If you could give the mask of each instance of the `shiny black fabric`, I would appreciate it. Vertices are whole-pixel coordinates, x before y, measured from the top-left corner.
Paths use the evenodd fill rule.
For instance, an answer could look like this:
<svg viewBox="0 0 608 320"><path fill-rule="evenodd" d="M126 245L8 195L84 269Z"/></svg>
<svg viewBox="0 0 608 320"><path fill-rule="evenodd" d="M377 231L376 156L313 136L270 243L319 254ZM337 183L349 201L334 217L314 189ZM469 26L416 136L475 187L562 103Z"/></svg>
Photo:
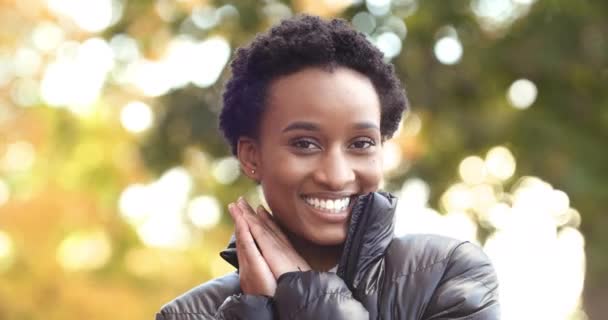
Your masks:
<svg viewBox="0 0 608 320"><path fill-rule="evenodd" d="M474 244L435 235L410 235L398 238L393 237L393 220L397 199L388 193L375 192L360 197L354 205L344 250L336 273L310 271L285 273L277 281L277 290L274 298L241 294L237 272L200 285L165 305L156 316L156 320L233 319L337 319L352 320L361 319L464 320L499 319L498 284L494 270L487 256ZM233 237L228 248L220 254L223 258L238 268Z"/></svg>

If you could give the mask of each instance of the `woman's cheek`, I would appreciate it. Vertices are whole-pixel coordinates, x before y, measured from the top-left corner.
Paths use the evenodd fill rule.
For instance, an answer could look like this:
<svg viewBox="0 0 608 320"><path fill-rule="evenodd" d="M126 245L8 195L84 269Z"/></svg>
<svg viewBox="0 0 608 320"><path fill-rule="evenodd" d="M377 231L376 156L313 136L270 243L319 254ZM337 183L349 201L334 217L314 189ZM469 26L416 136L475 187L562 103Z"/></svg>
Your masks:
<svg viewBox="0 0 608 320"><path fill-rule="evenodd" d="M382 158L379 156L370 158L365 169L362 175L363 181L362 181L365 186L366 191L376 191L379 187L381 180L382 182L383 173Z"/></svg>

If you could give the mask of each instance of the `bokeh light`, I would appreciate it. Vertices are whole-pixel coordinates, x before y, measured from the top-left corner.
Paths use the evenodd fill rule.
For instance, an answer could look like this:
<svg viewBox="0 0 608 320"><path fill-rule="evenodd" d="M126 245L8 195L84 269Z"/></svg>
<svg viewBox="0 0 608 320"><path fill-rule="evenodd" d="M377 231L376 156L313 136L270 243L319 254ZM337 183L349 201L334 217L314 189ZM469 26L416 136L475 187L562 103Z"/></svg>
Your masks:
<svg viewBox="0 0 608 320"><path fill-rule="evenodd" d="M382 148L383 156L383 170L386 172L390 172L398 168L402 161L402 155L400 147L395 143L391 141L385 141Z"/></svg>
<svg viewBox="0 0 608 320"><path fill-rule="evenodd" d="M475 156L469 156L461 161L459 168L459 172L461 179L465 182L469 184L476 184L480 183L484 181L486 177L486 170L484 161L481 157Z"/></svg>
<svg viewBox="0 0 608 320"><path fill-rule="evenodd" d="M402 46L401 39L394 32L388 31L390 32L385 32L379 35L376 39L375 43L378 48L382 51L384 55L387 59L391 59L397 56L401 51Z"/></svg>
<svg viewBox="0 0 608 320"><path fill-rule="evenodd" d="M490 149L486 155L485 160L485 165L490 175L501 180L506 180L510 178L514 173L516 168L516 164L515 159L513 155L510 150L503 146L497 146Z"/></svg>
<svg viewBox="0 0 608 320"><path fill-rule="evenodd" d="M8 202L8 201L10 197L10 190L8 185L1 177L0 180L0 206L1 206Z"/></svg>
<svg viewBox="0 0 608 320"><path fill-rule="evenodd" d="M174 249L183 249L187 248L191 240L191 233L186 223L180 219L176 218L177 214L173 213L163 214L156 212L149 216L144 222L137 226L136 232L145 245L152 247Z"/></svg>
<svg viewBox="0 0 608 320"><path fill-rule="evenodd" d="M141 55L137 41L128 35L126 34L118 34L113 36L110 40L109 45L113 52L114 57L119 61L124 62L131 62L135 61L139 59Z"/></svg>
<svg viewBox="0 0 608 320"><path fill-rule="evenodd" d="M535 0L474 0L470 2L471 8L474 14L475 14L482 29L493 34L502 34L513 23L518 19L526 15Z"/></svg>
<svg viewBox="0 0 608 320"><path fill-rule="evenodd" d="M26 141L17 141L9 144L6 149L4 156L0 159L1 161L0 163L4 169L10 172L20 172L25 171L31 168L34 163L36 159L36 155L34 147L30 142Z"/></svg>
<svg viewBox="0 0 608 320"><path fill-rule="evenodd" d="M535 0L512 0L514 3L524 5L531 5L535 2L537 1Z"/></svg>
<svg viewBox="0 0 608 320"><path fill-rule="evenodd" d="M132 224L139 224L147 215L149 206L147 188L145 185L139 184L133 184L124 189L119 198L119 209L124 218Z"/></svg>
<svg viewBox="0 0 608 320"><path fill-rule="evenodd" d="M422 121L418 115L414 113L410 113L402 120L398 129L395 134L397 136L403 135L407 137L411 137L415 136L419 134L422 128Z"/></svg>
<svg viewBox="0 0 608 320"><path fill-rule="evenodd" d="M202 195L194 198L188 203L187 214L194 225L205 230L211 229L219 223L221 216L221 208L217 199L211 196Z"/></svg>
<svg viewBox="0 0 608 320"><path fill-rule="evenodd" d="M580 310L580 301L585 275L585 239L577 228L580 219L576 210L570 207L570 200L565 192L555 189L548 183L537 177L523 176L513 183L510 191L506 191L505 180L513 176L515 167L515 158L505 146L496 146L489 151L485 160L475 155L465 157L458 168L462 181L451 185L440 197L441 212L437 212L427 205L430 189L424 181L416 178L406 180L400 190L396 215L395 234L428 233L440 234L481 244L491 259L499 277L502 317L506 319L571 319L572 314L578 314L584 320L584 314ZM480 237L480 227L488 235L484 242ZM483 170L484 166L494 178L484 177ZM554 306L556 301L560 302L560 306Z"/></svg>
<svg viewBox="0 0 608 320"><path fill-rule="evenodd" d="M422 207L426 206L430 196L430 186L423 180L419 178L410 178L404 182L400 190L399 198L400 198L402 203L403 202L409 206L418 207Z"/></svg>
<svg viewBox="0 0 608 320"><path fill-rule="evenodd" d="M98 32L102 31L118 20L122 13L122 2L118 0L101 0L89 1L67 0L46 0L49 8L57 14L70 18L77 26L86 31L91 32Z"/></svg>
<svg viewBox="0 0 608 320"><path fill-rule="evenodd" d="M187 207L188 201L193 185L193 180L187 170L181 167L174 167L162 174L159 179L148 184L134 184L124 189L119 199L119 208L124 218L135 228L138 235L144 244L151 247L181 249L187 248L192 236L185 217L184 211Z"/></svg>
<svg viewBox="0 0 608 320"><path fill-rule="evenodd" d="M218 11L214 8L210 6L204 5L195 7L191 14L191 18L195 25L200 28L205 30L210 29L217 25L220 21L220 16Z"/></svg>
<svg viewBox="0 0 608 320"><path fill-rule="evenodd" d="M226 185L230 184L236 180L240 175L240 165L238 161L233 157L225 157L216 161L213 165L212 173L214 178L219 182Z"/></svg>
<svg viewBox="0 0 608 320"><path fill-rule="evenodd" d="M64 40L65 36L64 31L56 24L52 22L48 21L43 21L38 24L33 31L31 36L34 46L39 50L43 52L50 52L56 48Z"/></svg>
<svg viewBox="0 0 608 320"><path fill-rule="evenodd" d="M0 230L0 272L6 271L10 267L11 267L14 261L14 245L12 240L10 236L6 231Z"/></svg>
<svg viewBox="0 0 608 320"><path fill-rule="evenodd" d="M88 114L91 110L93 104L98 99L108 74L115 64L112 50L106 41L100 38L91 38L81 44L69 42L63 44L56 60L47 65L41 84L41 95L44 101L52 106L65 107L78 114Z"/></svg>
<svg viewBox="0 0 608 320"><path fill-rule="evenodd" d="M397 15L401 17L408 17L412 15L417 11L418 7L418 0L392 0L392 12Z"/></svg>
<svg viewBox="0 0 608 320"><path fill-rule="evenodd" d="M13 85L11 89L11 100L17 105L23 107L28 107L33 106L39 103L39 86L38 82L30 78L22 78L13 82Z"/></svg>
<svg viewBox="0 0 608 320"><path fill-rule="evenodd" d="M391 0L366 0L366 4L368 11L374 15L379 16L383 16L390 12L391 4Z"/></svg>
<svg viewBox="0 0 608 320"><path fill-rule="evenodd" d="M193 83L198 86L204 88L210 86L216 82L220 75L230 56L231 47L224 37L212 37L198 44L193 54L197 58L190 61L192 70L191 78ZM205 55L205 58L200 58Z"/></svg>
<svg viewBox="0 0 608 320"><path fill-rule="evenodd" d="M446 36L441 38L435 43L434 50L435 55L438 60L442 63L448 65L452 65L458 63L462 57L463 51L462 45L458 38L450 36Z"/></svg>
<svg viewBox="0 0 608 320"><path fill-rule="evenodd" d="M150 97L157 97L166 93L170 90L172 83L170 82L171 78L169 75L171 71L168 66L160 62L142 59L134 62L130 67L131 74L132 76L130 80L136 88L140 90L143 95Z"/></svg>
<svg viewBox="0 0 608 320"><path fill-rule="evenodd" d="M294 14L291 9L288 5L280 2L270 2L264 6L262 10L269 22L273 23L277 23L283 19L290 17Z"/></svg>
<svg viewBox="0 0 608 320"><path fill-rule="evenodd" d="M0 53L0 86L7 85L14 76L14 66L12 58L8 56L8 55L1 52Z"/></svg>
<svg viewBox="0 0 608 320"><path fill-rule="evenodd" d="M367 12L363 11L353 16L351 22L355 29L366 34L372 34L372 33L376 27L376 20L374 16Z"/></svg>
<svg viewBox="0 0 608 320"><path fill-rule="evenodd" d="M536 99L538 92L536 85L528 79L519 79L512 83L508 91L507 96L508 100L513 107L517 109L527 109L533 104Z"/></svg>
<svg viewBox="0 0 608 320"><path fill-rule="evenodd" d="M389 29L393 32L401 39L403 40L406 38L407 34L407 27L404 20L403 19L393 15L385 19L383 26L384 27Z"/></svg>
<svg viewBox="0 0 608 320"><path fill-rule="evenodd" d="M42 58L40 54L36 51L32 49L28 48L21 48L17 50L14 60L14 72L16 76L21 77L25 77L35 75L39 70L42 64Z"/></svg>
<svg viewBox="0 0 608 320"><path fill-rule="evenodd" d="M154 115L152 111L148 105L140 101L132 101L127 104L122 108L121 113L121 123L124 128L129 131L135 133L139 133L144 131L150 128L152 124L154 119Z"/></svg>
<svg viewBox="0 0 608 320"><path fill-rule="evenodd" d="M474 196L469 187L463 183L458 183L449 187L446 191L441 198L441 203L446 212L454 212L465 211L473 207L474 201Z"/></svg>
<svg viewBox="0 0 608 320"><path fill-rule="evenodd" d="M66 271L84 271L98 269L104 266L109 260L112 254L112 245L109 237L106 232L99 230L91 231L75 231L66 236L60 244L57 250L57 261Z"/></svg>

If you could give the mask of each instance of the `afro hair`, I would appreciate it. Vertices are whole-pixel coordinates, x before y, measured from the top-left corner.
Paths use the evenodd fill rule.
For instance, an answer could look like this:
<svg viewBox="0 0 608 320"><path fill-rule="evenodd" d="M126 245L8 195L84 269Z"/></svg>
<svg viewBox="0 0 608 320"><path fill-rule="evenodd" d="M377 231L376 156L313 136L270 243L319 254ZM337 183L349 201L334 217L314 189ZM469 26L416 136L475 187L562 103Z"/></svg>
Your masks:
<svg viewBox="0 0 608 320"><path fill-rule="evenodd" d="M337 67L346 67L366 75L371 81L379 97L381 105L381 133L384 140L390 138L397 129L403 113L408 106L405 91L395 73L392 65L385 62L382 52L369 42L364 34L353 30L345 20L335 19L327 21L315 16L299 15L282 21L267 32L256 36L249 46L238 49L231 65L232 75L226 84L223 96L223 107L219 117L219 127L230 145L233 154L237 155L237 142L240 136L258 137L259 124L264 111L266 94L270 83L276 78L294 73L308 67L318 67L332 70Z"/></svg>

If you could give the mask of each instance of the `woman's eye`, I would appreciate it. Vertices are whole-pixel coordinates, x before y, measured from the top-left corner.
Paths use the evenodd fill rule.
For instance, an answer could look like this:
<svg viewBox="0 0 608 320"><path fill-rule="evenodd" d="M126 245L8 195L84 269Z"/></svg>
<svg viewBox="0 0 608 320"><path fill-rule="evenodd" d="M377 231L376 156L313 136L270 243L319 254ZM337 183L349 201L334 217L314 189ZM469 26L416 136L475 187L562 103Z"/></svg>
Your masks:
<svg viewBox="0 0 608 320"><path fill-rule="evenodd" d="M352 143L352 146L358 149L365 149L370 148L375 145L375 142L372 140L359 140Z"/></svg>
<svg viewBox="0 0 608 320"><path fill-rule="evenodd" d="M305 140L298 140L291 144L295 147L301 149L312 149L316 148L316 146L313 142Z"/></svg>

